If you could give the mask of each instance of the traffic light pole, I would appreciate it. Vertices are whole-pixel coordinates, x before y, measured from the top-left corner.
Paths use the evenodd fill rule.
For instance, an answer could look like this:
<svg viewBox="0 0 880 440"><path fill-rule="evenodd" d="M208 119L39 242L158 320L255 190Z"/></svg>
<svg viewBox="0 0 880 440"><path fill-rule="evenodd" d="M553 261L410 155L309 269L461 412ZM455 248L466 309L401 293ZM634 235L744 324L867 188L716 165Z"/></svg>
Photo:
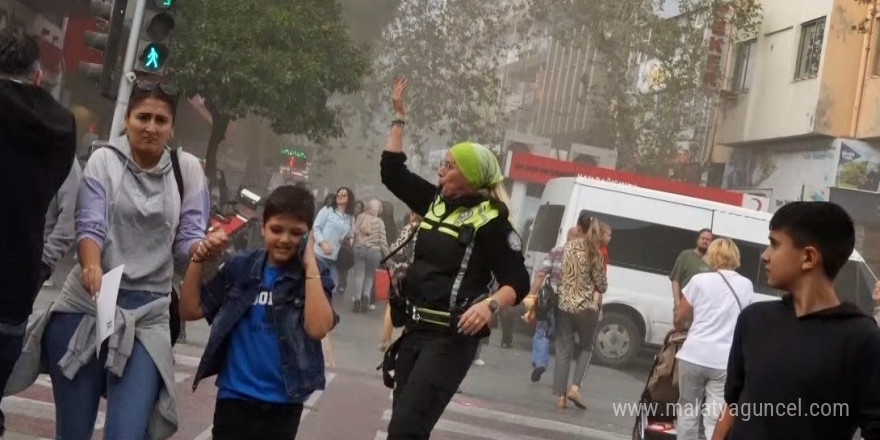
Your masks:
<svg viewBox="0 0 880 440"><path fill-rule="evenodd" d="M137 56L138 45L140 37L138 29L141 29L146 8L147 0L136 0L133 18L129 38L122 69L116 104L109 137L112 139L121 134L125 112L135 77L133 72L135 60Z"/></svg>

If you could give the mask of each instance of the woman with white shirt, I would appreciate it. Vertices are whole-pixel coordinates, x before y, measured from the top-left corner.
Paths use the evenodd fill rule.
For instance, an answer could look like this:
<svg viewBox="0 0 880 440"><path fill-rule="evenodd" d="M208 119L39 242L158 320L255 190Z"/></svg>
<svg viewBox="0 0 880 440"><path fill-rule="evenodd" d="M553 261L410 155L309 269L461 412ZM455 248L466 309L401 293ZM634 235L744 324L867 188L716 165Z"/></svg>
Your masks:
<svg viewBox="0 0 880 440"><path fill-rule="evenodd" d="M687 338L677 355L680 393L676 431L678 440L711 439L718 415L724 402L723 394L729 353L738 316L744 307L750 304L753 291L753 283L735 271L740 265L740 252L732 240L720 237L711 243L704 258L713 271L695 275L683 290L683 297L675 311L674 324L676 331L682 331L690 323ZM704 433L699 432L702 425Z"/></svg>

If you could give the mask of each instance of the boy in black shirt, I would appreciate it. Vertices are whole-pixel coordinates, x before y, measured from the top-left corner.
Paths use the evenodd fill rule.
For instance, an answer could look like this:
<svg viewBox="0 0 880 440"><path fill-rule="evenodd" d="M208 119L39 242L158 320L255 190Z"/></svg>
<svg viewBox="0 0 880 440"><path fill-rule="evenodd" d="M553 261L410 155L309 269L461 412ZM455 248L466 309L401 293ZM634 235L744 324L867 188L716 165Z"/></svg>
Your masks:
<svg viewBox="0 0 880 440"><path fill-rule="evenodd" d="M841 303L834 289L833 280L853 251L855 238L853 221L838 205L825 202L796 202L783 206L770 221L770 245L762 255L769 286L788 292L781 301L760 302L747 307L739 317L731 346L725 390L725 404L712 440L733 439L748 440L781 439L851 440L858 426L865 440L880 440L880 333L874 320L849 303Z"/></svg>

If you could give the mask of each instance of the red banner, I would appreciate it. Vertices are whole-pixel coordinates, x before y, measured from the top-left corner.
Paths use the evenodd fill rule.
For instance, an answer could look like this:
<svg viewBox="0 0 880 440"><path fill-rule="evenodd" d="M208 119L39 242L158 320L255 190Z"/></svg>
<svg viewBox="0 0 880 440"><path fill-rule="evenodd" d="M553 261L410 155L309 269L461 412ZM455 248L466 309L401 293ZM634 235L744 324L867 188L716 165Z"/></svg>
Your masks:
<svg viewBox="0 0 880 440"><path fill-rule="evenodd" d="M719 202L736 206L743 206L743 193L724 190L718 188L704 187L687 183L621 171L554 159L522 152L513 152L507 176L512 179L544 185L551 179L559 177L585 176L617 183L622 183L655 190Z"/></svg>

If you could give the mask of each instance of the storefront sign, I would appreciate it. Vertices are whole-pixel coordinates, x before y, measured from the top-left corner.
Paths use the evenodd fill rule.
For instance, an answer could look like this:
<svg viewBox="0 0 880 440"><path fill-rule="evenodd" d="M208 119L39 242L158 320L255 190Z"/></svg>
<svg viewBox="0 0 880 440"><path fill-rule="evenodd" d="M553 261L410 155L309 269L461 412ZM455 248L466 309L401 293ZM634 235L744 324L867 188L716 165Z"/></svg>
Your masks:
<svg viewBox="0 0 880 440"><path fill-rule="evenodd" d="M745 206L745 201L742 193L715 188L703 187L687 183L604 168L597 167L519 152L512 152L509 157L506 175L509 179L544 185L551 179L561 177L585 176L610 182L630 185L718 202L736 206Z"/></svg>

